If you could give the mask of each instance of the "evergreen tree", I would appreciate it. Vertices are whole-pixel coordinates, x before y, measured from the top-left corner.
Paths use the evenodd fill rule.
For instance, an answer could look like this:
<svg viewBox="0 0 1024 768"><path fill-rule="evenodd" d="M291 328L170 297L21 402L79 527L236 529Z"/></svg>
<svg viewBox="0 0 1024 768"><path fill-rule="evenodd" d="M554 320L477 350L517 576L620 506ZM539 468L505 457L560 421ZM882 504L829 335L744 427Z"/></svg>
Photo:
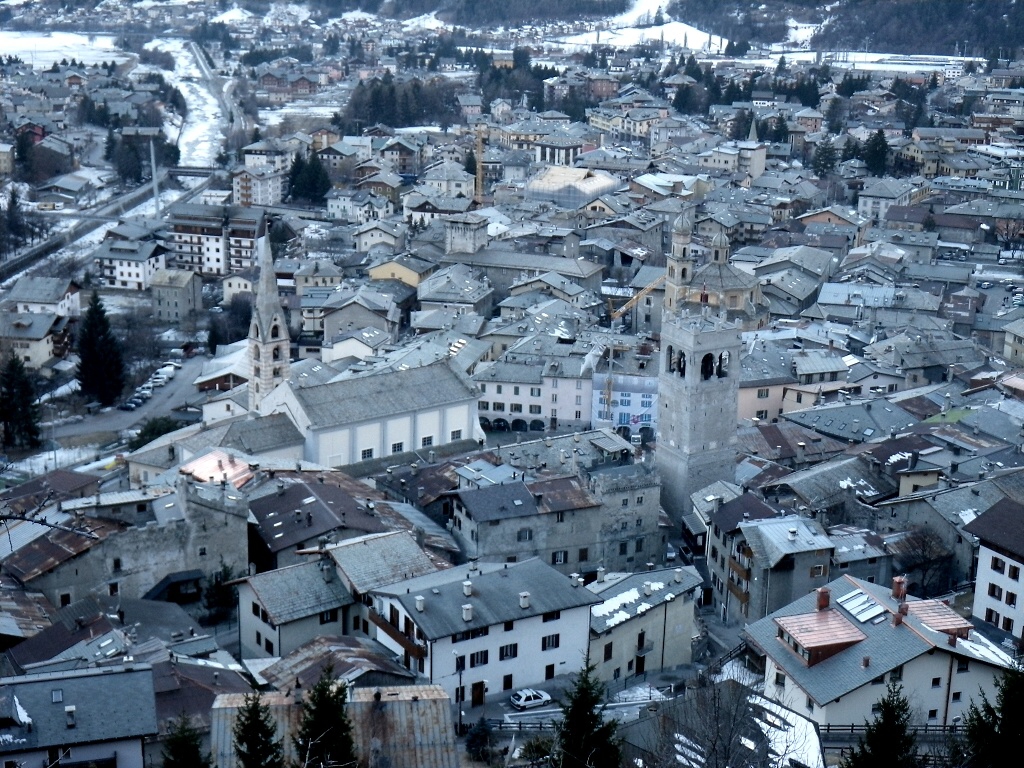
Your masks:
<svg viewBox="0 0 1024 768"><path fill-rule="evenodd" d="M890 681L886 693L878 703L878 711L873 722L867 724L865 732L852 751L842 761L841 768L914 768L920 764L916 749L916 735L910 730L911 708L900 683Z"/></svg>
<svg viewBox="0 0 1024 768"><path fill-rule="evenodd" d="M302 177L305 170L306 163L304 158L300 152L295 157L289 170L289 188L293 197L304 197L300 186Z"/></svg>
<svg viewBox="0 0 1024 768"><path fill-rule="evenodd" d="M105 406L109 406L120 396L125 384L125 369L120 341L114 336L104 307L98 293L94 291L82 321L78 337L79 362L76 376L83 394L98 401Z"/></svg>
<svg viewBox="0 0 1024 768"><path fill-rule="evenodd" d="M617 734L617 721L605 718L603 701L605 686L594 675L595 666L589 664L574 676L572 686L566 694L566 701L562 706L563 718L556 732L553 765L557 768L619 768L621 760L621 746Z"/></svg>
<svg viewBox="0 0 1024 768"><path fill-rule="evenodd" d="M819 177L823 177L834 170L837 160L837 152L830 138L826 138L818 143L813 156L812 165L815 174Z"/></svg>
<svg viewBox="0 0 1024 768"><path fill-rule="evenodd" d="M1008 764L1008 757L1019 748L1024 731L1024 668L1014 665L998 679L995 703L991 702L982 691L980 706L972 700L965 723L964 751L969 768L994 768Z"/></svg>
<svg viewBox="0 0 1024 768"><path fill-rule="evenodd" d="M888 151L888 144L883 129L879 130L868 138L863 147L862 158L870 174L874 176L881 176L885 175Z"/></svg>
<svg viewBox="0 0 1024 768"><path fill-rule="evenodd" d="M39 447L40 442L39 413L35 401L35 395L31 380L20 357L12 351L0 370L0 428L3 432L2 443L4 447L31 448Z"/></svg>
<svg viewBox="0 0 1024 768"><path fill-rule="evenodd" d="M107 134L104 147L104 160L110 163L113 159L117 145L117 138L112 128L108 128Z"/></svg>
<svg viewBox="0 0 1024 768"><path fill-rule="evenodd" d="M233 731L234 745L239 768L285 768L281 744L276 738L276 725L268 707L263 704L259 693L245 695L243 706L239 709Z"/></svg>
<svg viewBox="0 0 1024 768"><path fill-rule="evenodd" d="M492 728L485 718L481 717L477 723L471 727L466 736L466 754L475 762L483 762L489 764L492 756Z"/></svg>
<svg viewBox="0 0 1024 768"><path fill-rule="evenodd" d="M298 734L293 739L299 766L315 768L355 764L356 757L350 722L346 713L347 687L344 681L335 680L332 667L328 666L323 671L317 682L305 697Z"/></svg>
<svg viewBox="0 0 1024 768"><path fill-rule="evenodd" d="M190 718L183 710L179 717L175 719L165 740L162 751L163 768L209 768L211 764L210 754L203 754L201 746L201 737L197 729L193 727Z"/></svg>
<svg viewBox="0 0 1024 768"><path fill-rule="evenodd" d="M841 162L845 162L852 159L860 159L862 152L862 147L859 141L852 137L848 137L841 154Z"/></svg>
<svg viewBox="0 0 1024 768"><path fill-rule="evenodd" d="M314 153L309 160L305 162L297 180L297 188L293 190L293 197L298 196L310 201L311 203L318 204L322 203L326 195L330 190L332 185L329 176L318 155Z"/></svg>
<svg viewBox="0 0 1024 768"><path fill-rule="evenodd" d="M477 159L474 151L470 148L465 157L464 164L464 168L466 172L474 176L477 171Z"/></svg>

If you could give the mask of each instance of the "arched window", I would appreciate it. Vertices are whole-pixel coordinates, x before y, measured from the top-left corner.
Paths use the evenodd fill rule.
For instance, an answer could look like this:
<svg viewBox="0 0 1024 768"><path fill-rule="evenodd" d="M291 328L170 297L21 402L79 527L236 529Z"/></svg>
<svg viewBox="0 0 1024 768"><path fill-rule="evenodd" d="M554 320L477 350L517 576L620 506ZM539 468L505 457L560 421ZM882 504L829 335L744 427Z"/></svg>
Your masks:
<svg viewBox="0 0 1024 768"><path fill-rule="evenodd" d="M715 358L713 354L709 353L704 355L701 361L701 368L700 372L702 381L708 381L714 375L715 369Z"/></svg>
<svg viewBox="0 0 1024 768"><path fill-rule="evenodd" d="M666 364L668 372L673 372L676 370L673 347L670 344L667 348Z"/></svg>
<svg viewBox="0 0 1024 768"><path fill-rule="evenodd" d="M279 328L277 324L273 324L271 331L271 338L279 338Z"/></svg>
<svg viewBox="0 0 1024 768"><path fill-rule="evenodd" d="M260 350L259 346L254 345L253 348L254 359L258 361L259 359L260 361Z"/></svg>
<svg viewBox="0 0 1024 768"><path fill-rule="evenodd" d="M675 269L673 266L669 266L668 269L668 277L671 279L675 278Z"/></svg>
<svg viewBox="0 0 1024 768"><path fill-rule="evenodd" d="M686 365L686 358L685 353L681 352L677 354L677 363L676 368L680 377L685 377Z"/></svg>
<svg viewBox="0 0 1024 768"><path fill-rule="evenodd" d="M255 339L259 339L259 328L257 324L253 322L252 329L252 335Z"/></svg>
<svg viewBox="0 0 1024 768"><path fill-rule="evenodd" d="M729 354L727 351L719 354L717 369L716 373L718 378L723 378L728 375L729 359Z"/></svg>
<svg viewBox="0 0 1024 768"><path fill-rule="evenodd" d="M276 361L280 360L280 356L281 356L279 347L274 347L272 354L272 360Z"/></svg>

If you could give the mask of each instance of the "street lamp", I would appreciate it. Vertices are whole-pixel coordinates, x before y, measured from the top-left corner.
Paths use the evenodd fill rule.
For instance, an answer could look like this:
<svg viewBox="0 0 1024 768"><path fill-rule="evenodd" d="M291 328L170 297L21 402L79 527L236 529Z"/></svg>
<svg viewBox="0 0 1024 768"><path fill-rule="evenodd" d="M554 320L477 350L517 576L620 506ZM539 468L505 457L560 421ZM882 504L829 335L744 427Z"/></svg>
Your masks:
<svg viewBox="0 0 1024 768"><path fill-rule="evenodd" d="M463 718L464 714L463 707L464 694L463 687L463 679L464 665L459 662L458 652L454 649L452 653L455 660L456 671L458 674L458 687L456 693L456 702L458 706L458 735L461 736L463 729Z"/></svg>

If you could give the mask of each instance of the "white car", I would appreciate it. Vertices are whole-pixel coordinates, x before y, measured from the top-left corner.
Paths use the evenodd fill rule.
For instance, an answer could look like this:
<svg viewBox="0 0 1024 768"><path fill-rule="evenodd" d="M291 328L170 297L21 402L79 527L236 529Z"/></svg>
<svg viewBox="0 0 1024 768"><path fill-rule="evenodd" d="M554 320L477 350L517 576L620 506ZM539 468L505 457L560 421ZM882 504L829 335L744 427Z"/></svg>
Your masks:
<svg viewBox="0 0 1024 768"><path fill-rule="evenodd" d="M514 693L510 698L510 702L516 709L521 710L543 706L551 702L551 698L549 694L543 691L539 691L534 689L523 689Z"/></svg>

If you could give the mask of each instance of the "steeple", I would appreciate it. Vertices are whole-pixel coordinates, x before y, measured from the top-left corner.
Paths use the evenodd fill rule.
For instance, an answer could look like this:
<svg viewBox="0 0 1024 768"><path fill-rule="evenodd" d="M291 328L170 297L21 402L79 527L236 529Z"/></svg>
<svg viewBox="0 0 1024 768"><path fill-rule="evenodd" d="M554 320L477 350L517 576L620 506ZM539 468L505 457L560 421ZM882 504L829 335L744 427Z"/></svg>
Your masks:
<svg viewBox="0 0 1024 768"><path fill-rule="evenodd" d="M277 283L268 235L264 234L256 242L260 272L249 335L249 411L254 413L265 395L289 377L290 338L277 291Z"/></svg>
<svg viewBox="0 0 1024 768"><path fill-rule="evenodd" d="M759 140L757 132L757 124L756 117L752 117L750 127L747 139L750 143L751 142L757 143Z"/></svg>
<svg viewBox="0 0 1024 768"><path fill-rule="evenodd" d="M665 309L670 312L678 311L680 304L685 302L689 283L692 278L694 266L691 249L692 235L692 222L689 209L684 209L676 219L672 227L671 248L667 261L667 269L665 299Z"/></svg>

